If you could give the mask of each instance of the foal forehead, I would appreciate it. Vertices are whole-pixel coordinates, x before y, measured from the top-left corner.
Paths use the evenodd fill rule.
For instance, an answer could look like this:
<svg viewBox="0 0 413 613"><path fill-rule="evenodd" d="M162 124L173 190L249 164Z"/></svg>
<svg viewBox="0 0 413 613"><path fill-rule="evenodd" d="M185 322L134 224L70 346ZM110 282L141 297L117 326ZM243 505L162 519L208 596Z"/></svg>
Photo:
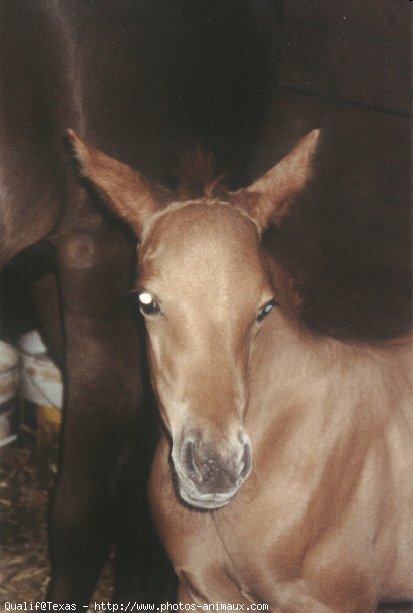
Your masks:
<svg viewBox="0 0 413 613"><path fill-rule="evenodd" d="M209 201L197 201L173 205L156 216L150 229L141 247L141 260L143 264L150 261L159 265L169 262L178 258L181 265L208 260L215 261L219 258L225 258L227 264L244 256L249 260L258 243L256 230L252 221L238 209L228 203Z"/></svg>

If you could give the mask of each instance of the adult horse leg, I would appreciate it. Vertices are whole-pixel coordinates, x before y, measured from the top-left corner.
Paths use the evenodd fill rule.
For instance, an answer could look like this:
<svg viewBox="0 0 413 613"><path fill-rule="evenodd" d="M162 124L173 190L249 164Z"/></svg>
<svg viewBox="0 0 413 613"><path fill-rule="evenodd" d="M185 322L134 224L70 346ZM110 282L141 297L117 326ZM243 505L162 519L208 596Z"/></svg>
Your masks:
<svg viewBox="0 0 413 613"><path fill-rule="evenodd" d="M143 388L140 372L139 339L125 298L130 282L132 247L118 229L112 227L99 216L94 214L82 220L82 227L74 229L56 241L56 248L66 352L66 412L64 417L60 471L51 508L50 549L52 569L49 597L55 601L76 603L80 606L88 603L100 571L116 538L117 526L122 520L116 509L126 506L117 499L121 477L135 445L139 445L138 416L143 403ZM139 472L143 466L135 465L138 486L144 482ZM135 523L139 529L139 517Z"/></svg>

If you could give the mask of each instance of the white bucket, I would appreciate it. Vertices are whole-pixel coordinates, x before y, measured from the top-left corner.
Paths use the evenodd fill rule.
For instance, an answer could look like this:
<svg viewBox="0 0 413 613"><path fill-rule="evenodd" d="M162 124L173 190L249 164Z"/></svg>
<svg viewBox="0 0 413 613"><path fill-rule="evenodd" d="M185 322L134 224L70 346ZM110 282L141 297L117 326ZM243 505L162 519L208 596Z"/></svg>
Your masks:
<svg viewBox="0 0 413 613"><path fill-rule="evenodd" d="M18 352L13 346L0 340L0 447L1 447L15 440L17 436L18 404L19 374L19 356Z"/></svg>
<svg viewBox="0 0 413 613"><path fill-rule="evenodd" d="M32 414L40 407L46 407L58 410L62 409L63 387L61 374L59 370L46 353L46 348L41 339L39 334L35 329L22 336L19 340L19 344L21 360L21 394L23 401L25 401L23 420L26 426L32 429L35 427L37 420L37 415Z"/></svg>

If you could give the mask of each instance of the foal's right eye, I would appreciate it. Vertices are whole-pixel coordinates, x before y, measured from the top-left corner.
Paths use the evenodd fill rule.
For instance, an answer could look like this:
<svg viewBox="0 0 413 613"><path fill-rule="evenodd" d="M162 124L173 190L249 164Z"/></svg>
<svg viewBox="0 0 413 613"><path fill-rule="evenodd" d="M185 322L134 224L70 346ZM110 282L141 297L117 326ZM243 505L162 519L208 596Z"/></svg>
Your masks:
<svg viewBox="0 0 413 613"><path fill-rule="evenodd" d="M160 314L160 310L159 306L154 299L152 295L149 292L143 291L138 294L139 306L141 313L145 316L149 316L156 315Z"/></svg>

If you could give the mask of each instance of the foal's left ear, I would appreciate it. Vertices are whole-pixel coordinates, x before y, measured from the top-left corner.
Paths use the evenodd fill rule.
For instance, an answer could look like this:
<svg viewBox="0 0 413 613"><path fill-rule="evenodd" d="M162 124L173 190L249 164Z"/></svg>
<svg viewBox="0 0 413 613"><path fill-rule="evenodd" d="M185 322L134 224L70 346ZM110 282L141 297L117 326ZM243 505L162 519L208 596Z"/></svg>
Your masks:
<svg viewBox="0 0 413 613"><path fill-rule="evenodd" d="M303 189L307 183L312 173L312 163L320 136L320 130L314 130L300 140L291 152L261 178L247 188L239 190L231 195L233 200L247 211L249 215L256 223L261 233L272 223L277 225L288 213L293 200Z"/></svg>
<svg viewBox="0 0 413 613"><path fill-rule="evenodd" d="M115 214L124 220L131 226L138 238L141 237L143 227L145 223L159 207L158 203L153 194L153 189L149 181L142 177L139 173L128 166L104 154L100 151L87 144L72 130L68 130L66 134L66 142L71 153L75 159L79 168L80 174L103 201Z"/></svg>

